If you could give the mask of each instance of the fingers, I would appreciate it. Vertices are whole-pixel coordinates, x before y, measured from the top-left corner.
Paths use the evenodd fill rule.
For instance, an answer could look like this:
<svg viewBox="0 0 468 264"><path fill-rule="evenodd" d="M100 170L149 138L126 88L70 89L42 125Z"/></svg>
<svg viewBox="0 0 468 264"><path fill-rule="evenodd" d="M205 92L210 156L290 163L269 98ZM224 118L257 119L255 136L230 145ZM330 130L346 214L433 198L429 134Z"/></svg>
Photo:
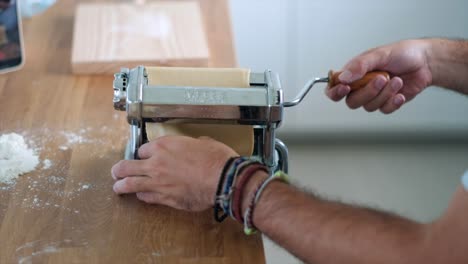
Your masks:
<svg viewBox="0 0 468 264"><path fill-rule="evenodd" d="M116 180L131 176L141 176L146 175L147 171L145 168L145 164L144 161L138 160L121 160L116 164L112 167L111 171L112 177Z"/></svg>
<svg viewBox="0 0 468 264"><path fill-rule="evenodd" d="M150 142L143 144L138 150L138 157L141 159L148 159L153 156L154 156L156 152L165 151L169 149L177 149L184 148L187 141L194 140L193 138L185 136L162 136Z"/></svg>
<svg viewBox="0 0 468 264"><path fill-rule="evenodd" d="M164 136L156 139L150 142L143 144L138 150L138 158L143 159L147 159L151 157L158 151L165 149L166 141L172 136Z"/></svg>
<svg viewBox="0 0 468 264"><path fill-rule="evenodd" d="M150 186L151 186L150 182L150 178L146 177L136 176L134 177L129 177L119 180L114 183L113 190L118 194L124 194L142 192L146 192L151 191Z"/></svg>
<svg viewBox="0 0 468 264"><path fill-rule="evenodd" d="M349 108L356 109L366 104L376 98L382 90L387 84L387 80L382 76L377 76L375 79L368 83L365 87L351 93L350 93L346 99L346 102Z"/></svg>
<svg viewBox="0 0 468 264"><path fill-rule="evenodd" d="M156 192L139 192L137 193L136 194L138 199L144 202L154 204L165 204L166 197L160 193Z"/></svg>
<svg viewBox="0 0 468 264"><path fill-rule="evenodd" d="M147 192L140 192L136 193L137 198L142 201L148 203L157 203L158 201L157 197L157 193Z"/></svg>
<svg viewBox="0 0 468 264"><path fill-rule="evenodd" d="M153 154L154 150L155 151L153 146L151 145L156 141L152 141L144 144L138 148L137 153L137 157L142 160L150 158Z"/></svg>
<svg viewBox="0 0 468 264"><path fill-rule="evenodd" d="M383 69L388 62L388 53L385 49L381 48L379 49L373 49L366 52L354 58L346 64L344 68L342 73L338 77L341 82L348 84L362 78L366 73L378 69Z"/></svg>
<svg viewBox="0 0 468 264"><path fill-rule="evenodd" d="M387 114L393 113L393 112L397 110L406 102L406 98L403 94L399 93L400 94L397 94L385 103L383 107L380 109L382 113Z"/></svg>
<svg viewBox="0 0 468 264"><path fill-rule="evenodd" d="M327 96L332 100L336 102L340 101L342 99L350 93L351 89L348 85L340 84L333 87L329 88L328 87L325 91Z"/></svg>
<svg viewBox="0 0 468 264"><path fill-rule="evenodd" d="M393 77L387 84L379 94L372 100L365 104L364 105L364 109L369 112L372 112L377 110L384 106L388 100L390 100L400 91L403 86L403 82L401 78L397 77Z"/></svg>
<svg viewBox="0 0 468 264"><path fill-rule="evenodd" d="M184 209L181 206L176 203L174 199L169 196L159 192L153 192L155 191L151 192L140 192L136 193L137 198L142 201L146 203L155 204L165 205L168 206L178 209Z"/></svg>
<svg viewBox="0 0 468 264"><path fill-rule="evenodd" d="M140 192L136 194L138 199L144 202L152 204L156 204L165 205L176 209L190 211L201 211L206 208L199 207L195 207L191 199L175 199L175 197L170 195L166 195L162 193L158 192Z"/></svg>
<svg viewBox="0 0 468 264"><path fill-rule="evenodd" d="M332 101L338 101L347 96L346 101L349 108L356 109L363 106L366 111L371 112L379 109L382 113L387 114L391 113L399 109L407 100L403 93L399 93L402 89L404 85L403 80L399 77L394 77L389 81L383 76L378 76L363 88L356 91L350 92L350 89L348 85L340 84L326 89L326 94Z"/></svg>

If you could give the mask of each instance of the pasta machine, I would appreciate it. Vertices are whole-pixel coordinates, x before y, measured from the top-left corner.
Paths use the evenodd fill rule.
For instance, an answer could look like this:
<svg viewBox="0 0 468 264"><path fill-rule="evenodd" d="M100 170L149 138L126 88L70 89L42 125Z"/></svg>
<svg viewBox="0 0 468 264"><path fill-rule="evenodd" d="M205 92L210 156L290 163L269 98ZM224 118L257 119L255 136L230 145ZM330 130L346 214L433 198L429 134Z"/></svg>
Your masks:
<svg viewBox="0 0 468 264"><path fill-rule="evenodd" d="M304 87L297 97L292 102L285 102L283 98L283 92L278 74L268 69L264 72L250 73L250 88L201 87L153 86L148 84L148 75L145 67L139 66L132 69L122 68L120 72L115 74L113 83L114 93L113 103L115 110L127 111L127 119L130 126L130 137L126 146L125 159L137 159L137 149L147 141L145 122L167 122L171 120L182 120L188 122L224 123L254 126L254 151L253 155L257 157L273 171L280 170L288 172L288 150L286 146L280 139L276 138L276 131L282 124L284 107L289 107L298 105L316 82L326 82L331 83L333 78L331 71L328 77L311 79ZM194 96L202 94L203 96Z"/></svg>

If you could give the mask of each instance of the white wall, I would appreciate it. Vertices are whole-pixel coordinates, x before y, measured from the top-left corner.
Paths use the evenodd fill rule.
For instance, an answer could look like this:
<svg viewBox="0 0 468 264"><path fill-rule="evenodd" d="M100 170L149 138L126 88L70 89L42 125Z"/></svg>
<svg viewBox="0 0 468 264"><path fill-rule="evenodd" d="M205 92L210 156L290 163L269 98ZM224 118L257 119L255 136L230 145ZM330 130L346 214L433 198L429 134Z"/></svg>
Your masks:
<svg viewBox="0 0 468 264"><path fill-rule="evenodd" d="M286 98L292 98L309 78L326 75L329 69L340 69L350 58L367 49L402 39L432 36L468 38L468 1L464 0L411 0L376 1L368 0L231 0L231 9L238 60L240 66L262 71L268 68L278 72L282 80ZM281 130L287 134L304 133L357 132L408 132L429 134L435 136L456 134L461 135L468 135L468 98L446 90L431 88L404 107L395 114L386 116L379 113L370 114L361 109L350 112L343 102L337 104L330 101L323 94L323 86L317 86L300 106L293 109L287 109L285 126Z"/></svg>

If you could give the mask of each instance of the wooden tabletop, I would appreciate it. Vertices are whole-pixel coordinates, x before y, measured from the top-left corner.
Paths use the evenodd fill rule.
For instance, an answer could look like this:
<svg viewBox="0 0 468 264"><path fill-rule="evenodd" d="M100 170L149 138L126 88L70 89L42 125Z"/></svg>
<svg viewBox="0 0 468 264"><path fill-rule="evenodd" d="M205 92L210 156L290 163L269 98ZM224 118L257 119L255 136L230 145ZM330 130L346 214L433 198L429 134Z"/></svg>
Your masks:
<svg viewBox="0 0 468 264"><path fill-rule="evenodd" d="M122 158L128 130L124 112L116 112L112 106L112 76L72 76L70 64L70 52L75 1L61 0L45 13L24 22L26 64L22 70L0 76L0 134L14 132L22 134L36 150L42 162L35 171L19 177L14 185L0 185L0 263L264 263L263 243L259 235L248 237L243 234L240 226L229 219L220 225L213 220L212 211L200 213L188 213L157 205L147 205L137 200L134 195L118 196L113 193L110 172L112 165ZM223 0L200 0L211 53L211 66L235 66L227 1ZM49 167L45 159L51 162Z"/></svg>

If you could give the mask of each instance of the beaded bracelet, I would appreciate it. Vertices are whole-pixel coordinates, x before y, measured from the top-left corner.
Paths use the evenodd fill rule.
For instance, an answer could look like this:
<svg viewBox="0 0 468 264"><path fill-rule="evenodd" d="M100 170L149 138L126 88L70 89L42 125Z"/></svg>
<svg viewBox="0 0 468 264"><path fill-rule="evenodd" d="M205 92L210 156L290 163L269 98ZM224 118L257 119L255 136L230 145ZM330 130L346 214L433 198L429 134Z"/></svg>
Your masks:
<svg viewBox="0 0 468 264"><path fill-rule="evenodd" d="M256 233L256 229L253 225L253 213L256 205L267 185L274 181L280 181L289 184L289 176L285 173L281 171L277 171L274 175L262 181L258 186L255 191L249 204L249 206L246 210L244 214L244 234L249 235Z"/></svg>

